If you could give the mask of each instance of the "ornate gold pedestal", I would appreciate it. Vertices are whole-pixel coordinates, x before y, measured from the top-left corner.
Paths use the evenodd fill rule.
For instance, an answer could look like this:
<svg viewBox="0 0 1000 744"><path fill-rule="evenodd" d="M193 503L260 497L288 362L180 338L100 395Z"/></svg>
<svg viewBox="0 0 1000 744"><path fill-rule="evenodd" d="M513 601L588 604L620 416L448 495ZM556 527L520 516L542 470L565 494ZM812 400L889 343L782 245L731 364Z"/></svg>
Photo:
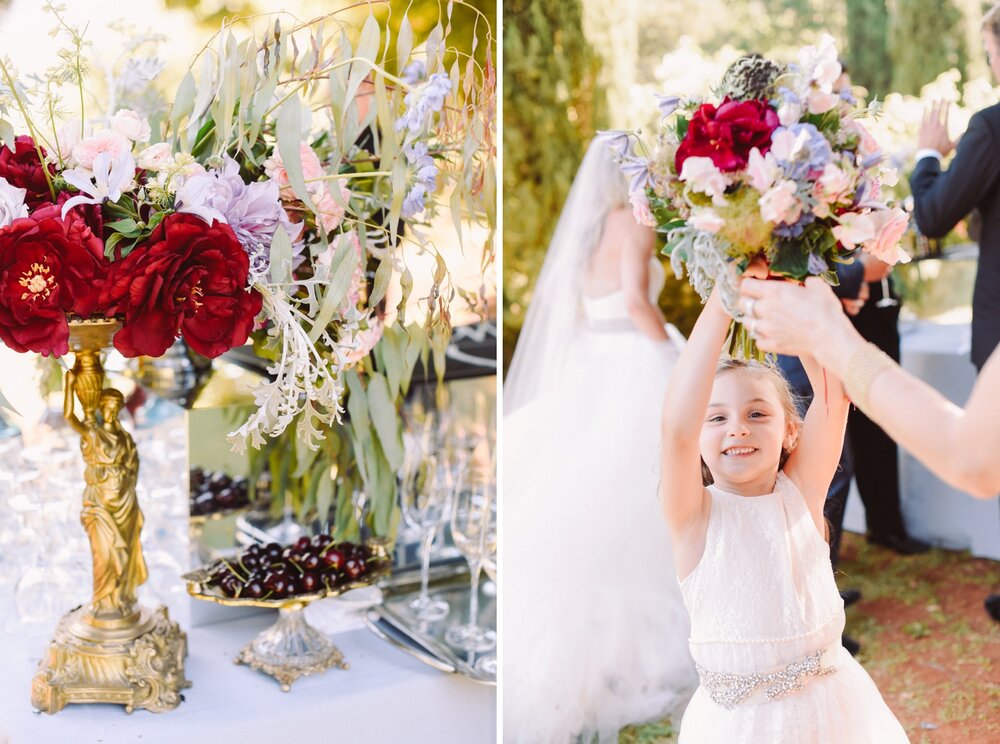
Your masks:
<svg viewBox="0 0 1000 744"><path fill-rule="evenodd" d="M32 705L46 713L55 713L70 703L114 703L124 705L127 712L141 707L157 713L175 708L181 701L180 690L190 686L184 675L183 661L186 654L186 637L162 606L154 610L137 605L135 592L148 576L139 539L143 518L135 494L139 462L134 442L117 419L124 401L120 393L103 387L104 374L99 352L108 347L119 325L115 320L71 321L70 348L77 354L73 370L67 374L64 413L69 424L81 435L81 448L86 467L81 521L89 536L93 560L94 591L91 602L71 611L60 620L54 638L32 682ZM84 413L82 420L75 415L75 401L78 397Z"/></svg>

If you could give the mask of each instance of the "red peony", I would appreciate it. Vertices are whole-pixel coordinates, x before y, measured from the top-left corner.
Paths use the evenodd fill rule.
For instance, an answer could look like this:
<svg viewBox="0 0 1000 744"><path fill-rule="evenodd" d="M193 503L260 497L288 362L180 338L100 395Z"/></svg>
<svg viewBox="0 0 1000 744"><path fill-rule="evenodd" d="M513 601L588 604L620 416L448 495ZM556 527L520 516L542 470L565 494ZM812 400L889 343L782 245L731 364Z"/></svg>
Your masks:
<svg viewBox="0 0 1000 744"><path fill-rule="evenodd" d="M166 217L149 238L123 259L114 262L101 299L109 314L124 314L123 328L114 337L114 346L127 357L162 355L180 334L197 353L212 358L246 342L263 300L256 290L246 291L250 260L229 225L218 222L209 227L197 216L177 213Z"/></svg>
<svg viewBox="0 0 1000 744"><path fill-rule="evenodd" d="M15 220L12 224L0 230L0 340L17 352L33 351L46 355L60 356L68 352L68 335L67 312L86 317L98 310L97 303L108 265L99 252L95 255L92 233L88 239L58 218L43 215Z"/></svg>
<svg viewBox="0 0 1000 744"><path fill-rule="evenodd" d="M11 151L5 144L0 149L0 177L4 178L13 186L26 189L25 202L31 211L45 202L51 202L51 196L41 162L33 140L30 136L22 135L15 138L15 150ZM48 164L50 174L55 175L55 165Z"/></svg>
<svg viewBox="0 0 1000 744"><path fill-rule="evenodd" d="M717 107L711 104L704 104L692 115L687 132L675 154L675 165L677 173L681 172L683 162L689 157L709 157L717 168L725 173L746 168L750 151L756 146L763 155L770 149L771 135L780 123L777 113L765 102L760 100L734 101L727 98Z"/></svg>

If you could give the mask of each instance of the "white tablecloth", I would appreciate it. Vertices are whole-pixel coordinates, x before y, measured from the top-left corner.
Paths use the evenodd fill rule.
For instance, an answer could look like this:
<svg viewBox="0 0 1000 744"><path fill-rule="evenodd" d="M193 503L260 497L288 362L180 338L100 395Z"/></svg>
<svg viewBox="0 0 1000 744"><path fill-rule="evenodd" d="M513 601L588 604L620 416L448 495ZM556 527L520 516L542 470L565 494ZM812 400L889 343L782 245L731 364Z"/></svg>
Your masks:
<svg viewBox="0 0 1000 744"><path fill-rule="evenodd" d="M959 550L970 550L973 555L1000 560L1000 508L995 500L986 501L978 500L944 483L907 452L900 447L901 508L907 528L912 535L942 547ZM975 381L976 370L969 360L970 328L967 324L938 324L927 320L900 323L902 365L907 371L928 383L956 404L964 406ZM852 485L852 495L848 500L844 523L845 529L861 533L865 531L864 508Z"/></svg>
<svg viewBox="0 0 1000 744"><path fill-rule="evenodd" d="M30 704L30 682L49 639L41 635L27 636L0 632L0 744L217 744L269 742L292 744L317 742L440 743L473 744L496 741L495 688L434 670L376 637L361 625L358 614L347 615L330 603L308 607L310 622L319 629L340 628L332 637L351 665L348 671L336 669L297 680L289 693L283 693L272 678L231 661L241 648L276 618L272 611L245 616L236 619L187 629L189 646L186 673L193 686L184 692L185 701L173 711L156 715L140 710L128 715L120 705L71 705L54 715L35 713Z"/></svg>

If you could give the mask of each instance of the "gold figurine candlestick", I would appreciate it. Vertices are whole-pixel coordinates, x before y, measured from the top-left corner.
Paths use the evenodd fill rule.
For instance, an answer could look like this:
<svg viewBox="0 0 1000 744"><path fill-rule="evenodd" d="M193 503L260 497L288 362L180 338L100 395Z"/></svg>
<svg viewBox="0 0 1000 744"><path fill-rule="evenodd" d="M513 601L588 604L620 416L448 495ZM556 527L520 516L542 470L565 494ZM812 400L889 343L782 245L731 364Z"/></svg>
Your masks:
<svg viewBox="0 0 1000 744"><path fill-rule="evenodd" d="M103 387L104 375L100 354L120 326L116 320L71 321L70 348L77 354L73 370L67 373L63 415L81 437L85 485L81 521L89 539L93 563L93 594L90 602L67 613L58 624L54 638L32 683L32 705L48 713L55 713L69 703L116 703L125 705L127 713L138 707L159 713L177 707L181 690L191 685L184 677L183 661L186 654L186 636L168 616L165 606L152 611L136 603L136 590L148 577L140 542L143 519L136 495L139 461L134 441L118 419L125 400L119 391ZM75 399L79 399L84 418L75 414Z"/></svg>

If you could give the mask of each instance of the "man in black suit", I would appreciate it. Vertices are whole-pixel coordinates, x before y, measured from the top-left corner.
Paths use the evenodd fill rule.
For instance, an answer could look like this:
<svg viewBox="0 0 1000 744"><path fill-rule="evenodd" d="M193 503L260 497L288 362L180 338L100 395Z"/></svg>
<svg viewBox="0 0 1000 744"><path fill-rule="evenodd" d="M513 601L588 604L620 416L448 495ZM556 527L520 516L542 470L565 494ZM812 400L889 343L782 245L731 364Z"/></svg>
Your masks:
<svg viewBox="0 0 1000 744"><path fill-rule="evenodd" d="M925 116L918 137L917 163L910 180L914 201L914 217L922 233L929 237L942 237L976 208L982 217L979 261L973 296L972 339L971 360L979 371L1000 341L1000 104L986 108L973 115L947 170L941 171L941 160L956 147L948 135L947 102L937 102ZM995 79L1000 80L1000 3L996 3L984 16L981 29L988 61ZM994 619L1000 620L1000 594L993 594L986 601L986 608Z"/></svg>

